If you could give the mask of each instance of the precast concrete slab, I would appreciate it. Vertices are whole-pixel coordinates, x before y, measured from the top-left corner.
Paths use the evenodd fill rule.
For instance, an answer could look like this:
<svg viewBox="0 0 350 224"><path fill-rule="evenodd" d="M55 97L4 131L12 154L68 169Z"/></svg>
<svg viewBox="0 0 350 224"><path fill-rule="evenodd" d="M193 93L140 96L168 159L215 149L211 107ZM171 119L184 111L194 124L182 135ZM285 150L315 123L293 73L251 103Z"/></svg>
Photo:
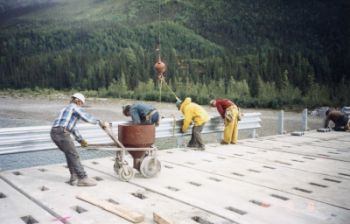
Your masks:
<svg viewBox="0 0 350 224"><path fill-rule="evenodd" d="M220 173L215 173L210 170L199 170L200 163L215 164L222 158L213 159L213 156L206 152L192 151L181 149L169 154L169 151L161 152L160 158L163 162L163 169L160 175L152 181L144 178L134 178L131 183L153 190L161 194L167 195L188 204L195 205L202 209L214 212L217 216L228 217L231 222L248 223L278 223L282 222L291 223L319 223L324 221L335 222L349 218L350 213L345 209L305 197L298 197L294 192L287 192L282 189L267 187L241 179L234 178L241 173L233 172L229 177ZM312 207L316 215L322 217L320 220L311 220L308 214L302 215L291 214L293 213L305 212L308 207ZM168 163L163 157L164 152L168 156L175 155L180 152L189 153L174 159L180 164L174 163ZM100 165L97 169L107 170L111 167L113 163L107 160ZM295 216L302 216L302 218L292 218L288 221L283 218ZM279 213L281 217L272 216L273 213ZM273 206L271 206L271 201L275 201L276 198L279 203L274 202ZM288 206L298 208L295 210L290 210ZM201 158L203 154L209 156L208 158ZM110 175L113 175L113 170L109 169ZM336 216L338 220L332 219ZM220 166L222 170L224 166Z"/></svg>
<svg viewBox="0 0 350 224"><path fill-rule="evenodd" d="M271 150L261 149L263 148L251 147L247 146L241 142L236 145L232 146L222 146L218 147L214 144L210 147L208 147L210 153L216 154L218 158L222 158L227 159L224 157L234 158L238 158L242 160L252 161L261 164L261 167L265 169L275 169L278 167L282 167L287 168L292 170L297 170L304 171L310 173L322 174L328 176L325 179L333 178L337 183L337 178L344 179L350 179L343 175L339 175L349 168L348 163L341 161L302 155L297 154ZM174 152L168 151L169 154ZM235 149L239 148L239 150Z"/></svg>
<svg viewBox="0 0 350 224"><path fill-rule="evenodd" d="M289 153L320 158L334 159L335 160L350 162L350 152L347 145L350 145L348 142L345 146L333 146L327 143L327 141L315 140L312 138L308 138L309 140L303 144L299 141L293 144L293 138L302 138L299 136L291 136L289 137L284 137L283 140L270 139L266 139L252 140L245 142L244 145L263 149L267 150L271 150Z"/></svg>
<svg viewBox="0 0 350 224"><path fill-rule="evenodd" d="M125 182L120 181L114 173L108 173L112 170L112 166L101 166L101 164L113 164L111 157L104 160L93 160L85 161L87 169L88 175L98 181L98 186L92 187L76 187L65 183L69 176L68 171L64 165L58 165L23 169L11 171L7 171L2 174L7 181L17 187L37 201L44 203L47 208L58 214L69 223L79 223L83 224L88 223L132 223L120 217L76 198L77 196L82 194L92 196L98 199L107 201L144 214L145 218L144 223L152 223L153 211L166 217L170 220L176 220L176 223L197 223L193 220L205 220L212 223L230 223L225 219L194 207L154 192L145 188ZM106 170L101 169L97 171L96 167L105 167Z"/></svg>
<svg viewBox="0 0 350 224"><path fill-rule="evenodd" d="M350 218L350 214L347 210L333 206L307 198L300 197L277 189L273 189L228 177L207 171L203 171L180 164L169 163L163 162L164 168L159 176L151 181L144 178L134 178L131 183L148 189L152 189L156 192L195 206L204 210L210 211L219 216L228 218L231 222L246 223L324 223L340 222ZM190 155L183 160L187 164ZM102 164L109 167L107 161ZM312 207L313 212L307 210ZM196 152L201 154L206 152Z"/></svg>
<svg viewBox="0 0 350 224"><path fill-rule="evenodd" d="M293 136L289 134L279 136L269 137L271 136L264 138L266 139L283 142L288 142L294 144L306 144L318 142L322 142L332 140L338 140L342 138L346 138L346 135L349 139L350 132L334 132L336 131L321 133L323 132L317 132L311 131L313 132L304 132L305 134L301 136ZM344 143L341 141L339 141L339 144L332 146L336 146L337 149L337 145ZM347 146L349 145L344 145Z"/></svg>
<svg viewBox="0 0 350 224"><path fill-rule="evenodd" d="M6 182L1 178L0 179L0 223L16 224L31 223L54 223L58 218L51 214L46 210L34 202L22 193Z"/></svg>
<svg viewBox="0 0 350 224"><path fill-rule="evenodd" d="M314 146L320 146L326 148L336 149L336 151L346 152L348 155L349 157L350 153L350 142L342 141L338 139L336 140L323 140L315 141L311 143Z"/></svg>
<svg viewBox="0 0 350 224"><path fill-rule="evenodd" d="M65 222L74 223L130 223L118 217L109 213L99 209L96 207L76 199L76 195L79 193L89 193L94 195L94 188L81 188L73 187L65 183L66 179L68 179L67 174L67 169L62 165L58 166L53 166L41 167L35 168L31 168L9 171L2 174L9 182L15 185L24 192L31 195L36 201L40 201L48 208L63 217Z"/></svg>
<svg viewBox="0 0 350 224"><path fill-rule="evenodd" d="M313 130L311 131L307 131L303 137L315 138L320 139L329 139L327 140L336 139L344 140L348 139L348 141L350 141L349 137L349 133L345 132L339 132L333 131L321 133Z"/></svg>
<svg viewBox="0 0 350 224"><path fill-rule="evenodd" d="M244 159L237 157L222 157L217 155L217 147L209 147L205 153L200 153L193 151L182 152L184 151L177 151L176 153L164 155L160 158L164 161L181 166L185 166L206 173L211 173L253 184L257 186L261 186L272 189L277 189L282 192L286 192L315 200L322 200L322 202L345 208L350 210L350 196L347 196L347 192L350 192L350 180L342 179L338 182L330 182L326 180L331 178L327 175L313 173L303 170L292 169L288 167L279 166L278 163L262 163ZM236 146L227 146L226 152L230 148L234 149ZM189 158L186 160L180 160L183 158Z"/></svg>
<svg viewBox="0 0 350 224"><path fill-rule="evenodd" d="M243 224L282 223L295 223L346 224L350 219L350 167L349 157L346 150L339 155L327 152L338 152L339 148L332 148L331 144L323 147L322 143L329 142L348 145L346 139L350 133L327 132L329 133L305 132L304 136L278 136L241 140L235 145L208 144L206 151L196 151L186 148L181 148L157 151L157 155L162 165L161 171L156 177L146 178L138 173L128 182L121 181L113 169L115 158L109 157L83 161L87 173L99 183L95 187L79 187L65 184L70 175L64 164L60 164L14 170L2 171L0 185L0 220L6 223L36 223L17 218L23 216L32 216L39 223L108 223L132 223L126 219L77 198L80 194L87 195L101 201L119 206L143 214L145 219L142 223L153 223L153 212L168 218L172 223L195 224L219 224L238 223ZM131 156L126 156L128 163L132 165Z"/></svg>

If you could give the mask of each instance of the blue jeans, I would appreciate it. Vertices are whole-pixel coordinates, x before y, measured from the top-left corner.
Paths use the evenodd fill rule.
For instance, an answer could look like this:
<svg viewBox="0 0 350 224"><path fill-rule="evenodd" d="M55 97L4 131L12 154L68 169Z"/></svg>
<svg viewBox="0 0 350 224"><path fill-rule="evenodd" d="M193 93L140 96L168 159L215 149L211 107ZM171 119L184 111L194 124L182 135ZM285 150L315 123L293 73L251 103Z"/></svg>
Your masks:
<svg viewBox="0 0 350 224"><path fill-rule="evenodd" d="M157 127L159 124L159 118L160 120L159 112L157 111L153 111L151 117L147 116L146 117L144 121L144 122L141 123L143 124L155 124Z"/></svg>
<svg viewBox="0 0 350 224"><path fill-rule="evenodd" d="M155 112L152 116L151 119L151 123L154 124L159 125L159 112Z"/></svg>
<svg viewBox="0 0 350 224"><path fill-rule="evenodd" d="M346 129L347 124L349 120L348 116L346 115L344 115L339 119L338 118L337 122L335 122L335 125L334 130L337 131L345 131Z"/></svg>

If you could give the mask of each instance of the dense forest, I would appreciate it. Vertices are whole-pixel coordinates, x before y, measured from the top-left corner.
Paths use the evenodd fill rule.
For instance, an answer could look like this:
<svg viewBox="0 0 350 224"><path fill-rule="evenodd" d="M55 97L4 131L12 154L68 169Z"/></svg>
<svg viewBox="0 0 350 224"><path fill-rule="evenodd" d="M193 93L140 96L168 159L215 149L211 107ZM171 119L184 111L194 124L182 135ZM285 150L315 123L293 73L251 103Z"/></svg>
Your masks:
<svg viewBox="0 0 350 224"><path fill-rule="evenodd" d="M263 107L278 108L289 105L309 106L350 104L350 3L346 0L312 0L306 1L262 0L145 0L141 1L121 0L0 0L0 89L36 89L79 90L90 96L131 98L143 100L155 100L174 101L174 98L166 88L160 88L153 66L157 60L157 45L160 44L161 59L167 64L166 80L174 91L181 97L190 96L197 102L205 104L213 97L227 97L246 107Z"/></svg>

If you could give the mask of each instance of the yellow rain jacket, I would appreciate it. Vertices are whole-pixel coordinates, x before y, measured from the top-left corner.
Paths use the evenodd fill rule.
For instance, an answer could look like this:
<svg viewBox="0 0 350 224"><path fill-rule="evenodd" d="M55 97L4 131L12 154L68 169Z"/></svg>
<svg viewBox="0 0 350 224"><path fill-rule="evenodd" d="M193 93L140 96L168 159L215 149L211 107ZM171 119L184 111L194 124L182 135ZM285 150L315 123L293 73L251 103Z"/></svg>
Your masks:
<svg viewBox="0 0 350 224"><path fill-rule="evenodd" d="M191 98L187 97L181 104L180 109L179 109L184 115L184 119L182 129L183 132L186 132L193 120L194 126L198 126L202 125L209 120L209 116L207 112L202 107L195 103L192 103Z"/></svg>

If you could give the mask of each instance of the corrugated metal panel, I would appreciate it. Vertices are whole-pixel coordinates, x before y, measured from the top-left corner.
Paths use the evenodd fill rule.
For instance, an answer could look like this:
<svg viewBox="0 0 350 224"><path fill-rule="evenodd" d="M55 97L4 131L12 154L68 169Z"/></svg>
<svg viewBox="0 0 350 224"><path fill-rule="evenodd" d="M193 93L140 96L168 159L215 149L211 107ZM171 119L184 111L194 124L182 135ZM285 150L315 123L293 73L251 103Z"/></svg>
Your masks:
<svg viewBox="0 0 350 224"><path fill-rule="evenodd" d="M0 154L7 154L11 153L47 150L56 148L56 145L51 141L50 134L51 126L34 126L30 127L6 128L0 129ZM182 123L182 118L166 118L161 120L159 127L156 128L156 138L175 137L191 134L191 128L187 133L183 134L179 131ZM99 126L88 124L79 124L78 128L83 137L88 140L89 143L93 144L108 143L112 143L112 141ZM245 113L242 120L239 123L239 130L248 129L254 130L261 127L260 122L261 122L260 113ZM223 132L223 120L218 116L216 117L212 117L210 121L204 126L202 133L208 133ZM112 122L112 129L117 137L118 125L121 124L126 124L129 122Z"/></svg>

